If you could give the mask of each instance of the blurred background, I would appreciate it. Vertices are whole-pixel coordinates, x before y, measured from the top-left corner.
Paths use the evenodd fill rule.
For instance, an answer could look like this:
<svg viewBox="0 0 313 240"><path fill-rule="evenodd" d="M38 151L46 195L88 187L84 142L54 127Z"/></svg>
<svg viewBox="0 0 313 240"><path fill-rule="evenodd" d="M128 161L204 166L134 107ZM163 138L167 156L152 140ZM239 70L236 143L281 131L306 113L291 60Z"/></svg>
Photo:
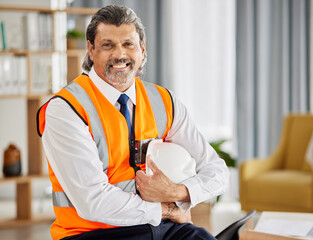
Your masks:
<svg viewBox="0 0 313 240"><path fill-rule="evenodd" d="M3 166L4 151L13 143L20 151L22 176L37 175L32 181L31 194L31 201L37 200L36 210L49 207L40 203L42 199L49 198L49 183L46 163L35 127L35 116L37 108L54 93L64 86L82 71L79 66L84 55L86 43L80 36L85 30L95 9L110 4L125 5L133 9L141 19L146 29L148 61L143 79L163 86L171 90L186 106L192 118L209 143L225 139L222 150L228 153L235 161L236 166L246 159L257 157L262 158L268 156L277 146L284 117L290 113L308 113L313 111L312 44L313 7L310 0L123 0L107 1L103 0L0 0L0 20L1 24L0 59L0 166ZM16 198L16 185L20 178L9 181L0 172L0 205L9 204ZM238 174L237 167L231 167L231 183L226 197L238 202ZM73 48L69 41L71 34L79 40ZM76 7L82 10L75 12Z"/></svg>

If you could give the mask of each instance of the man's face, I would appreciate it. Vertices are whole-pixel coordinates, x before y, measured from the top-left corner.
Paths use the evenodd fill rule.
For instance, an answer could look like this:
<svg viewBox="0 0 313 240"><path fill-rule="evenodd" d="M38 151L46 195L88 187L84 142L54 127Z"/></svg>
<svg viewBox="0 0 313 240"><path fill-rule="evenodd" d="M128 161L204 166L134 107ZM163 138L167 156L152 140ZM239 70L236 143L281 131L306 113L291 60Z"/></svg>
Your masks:
<svg viewBox="0 0 313 240"><path fill-rule="evenodd" d="M94 47L88 40L87 45L91 60L94 62L94 68L97 74L105 81L117 89L122 92L128 89L134 81L136 73L144 58L145 44L140 45L140 40L136 28L133 24L123 24L117 28L115 25L100 23L97 28L97 33L94 42Z"/></svg>

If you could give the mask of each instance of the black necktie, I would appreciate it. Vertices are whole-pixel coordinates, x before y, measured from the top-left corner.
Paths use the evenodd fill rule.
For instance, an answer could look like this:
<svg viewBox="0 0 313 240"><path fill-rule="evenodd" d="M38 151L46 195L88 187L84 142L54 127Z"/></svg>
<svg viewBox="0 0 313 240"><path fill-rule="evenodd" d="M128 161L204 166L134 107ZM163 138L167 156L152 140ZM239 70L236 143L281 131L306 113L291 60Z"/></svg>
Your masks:
<svg viewBox="0 0 313 240"><path fill-rule="evenodd" d="M120 112L122 113L126 120L128 125L129 133L129 137L131 137L131 124L129 111L127 107L127 102L129 98L126 94L121 94L118 100L118 104L119 102L121 106L120 108Z"/></svg>

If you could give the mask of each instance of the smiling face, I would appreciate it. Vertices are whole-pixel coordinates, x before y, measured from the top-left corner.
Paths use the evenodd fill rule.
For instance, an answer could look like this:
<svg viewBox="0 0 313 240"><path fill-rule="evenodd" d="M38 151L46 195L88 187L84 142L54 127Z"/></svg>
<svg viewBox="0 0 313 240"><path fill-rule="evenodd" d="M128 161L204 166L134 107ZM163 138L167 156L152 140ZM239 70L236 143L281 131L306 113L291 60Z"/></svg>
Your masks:
<svg viewBox="0 0 313 240"><path fill-rule="evenodd" d="M144 58L145 46L145 42L141 46L140 43L139 36L134 25L132 24L123 24L118 27L114 25L102 23L99 23L97 27L97 33L94 40L94 46L88 40L87 46L90 56L90 58L93 62L95 71L102 79L118 90L122 92L126 91L132 84L135 78L135 75L141 64Z"/></svg>

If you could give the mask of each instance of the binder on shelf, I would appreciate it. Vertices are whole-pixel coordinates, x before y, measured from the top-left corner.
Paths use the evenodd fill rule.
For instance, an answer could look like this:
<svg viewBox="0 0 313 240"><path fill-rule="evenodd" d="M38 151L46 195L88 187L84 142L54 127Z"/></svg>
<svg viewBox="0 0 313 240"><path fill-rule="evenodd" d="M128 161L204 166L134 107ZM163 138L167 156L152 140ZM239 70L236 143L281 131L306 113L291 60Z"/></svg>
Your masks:
<svg viewBox="0 0 313 240"><path fill-rule="evenodd" d="M18 64L17 63L18 71L17 69L18 75L18 90L17 90L19 94L27 94L27 60L25 56L16 56L17 60Z"/></svg>
<svg viewBox="0 0 313 240"><path fill-rule="evenodd" d="M12 90L12 62L13 56L11 55L4 55L3 59L3 64L4 86L4 94L10 94Z"/></svg>
<svg viewBox="0 0 313 240"><path fill-rule="evenodd" d="M53 32L52 25L52 16L49 14L45 14L46 21L46 25L47 27L45 29L46 43L46 47L48 50L52 50L53 49L52 42L52 30Z"/></svg>
<svg viewBox="0 0 313 240"><path fill-rule="evenodd" d="M50 8L54 10L58 10L56 9L62 10L66 9L67 5L67 1L65 0L52 0L54 1L50 1Z"/></svg>
<svg viewBox="0 0 313 240"><path fill-rule="evenodd" d="M52 93L56 93L57 92L61 89L66 86L67 82L66 80L67 78L66 65L67 67L67 59L66 54L58 53L54 53L52 56L52 73L53 71L52 80L52 85L51 87Z"/></svg>
<svg viewBox="0 0 313 240"><path fill-rule="evenodd" d="M39 49L44 50L51 50L52 48L52 24L51 15L49 14L40 13L38 16L39 21L39 32L38 30L39 38Z"/></svg>
<svg viewBox="0 0 313 240"><path fill-rule="evenodd" d="M45 30L45 28L46 22L45 24L46 18L45 20L45 15L41 14L38 14L37 19L38 17L38 36L39 44L38 49L46 49L43 47L46 47Z"/></svg>
<svg viewBox="0 0 313 240"><path fill-rule="evenodd" d="M2 20L0 24L1 26L1 37L2 45L2 49L5 50L7 49L6 44L6 37L5 28L5 24Z"/></svg>
<svg viewBox="0 0 313 240"><path fill-rule="evenodd" d="M67 27L66 29L67 16L65 12L55 12L54 17L55 24L54 25L54 36L55 50L58 51L66 51L66 37Z"/></svg>
<svg viewBox="0 0 313 240"><path fill-rule="evenodd" d="M52 71L52 56L50 55L33 55L31 58L31 83L32 81L31 92L33 94L44 94L51 93Z"/></svg>
<svg viewBox="0 0 313 240"><path fill-rule="evenodd" d="M2 32L0 26L0 49L7 50L25 49L24 48L23 29L22 18L25 14L24 12L2 11L1 10L0 17L0 23L2 23Z"/></svg>
<svg viewBox="0 0 313 240"><path fill-rule="evenodd" d="M3 56L0 55L0 95L3 95L4 91L4 69L3 64L4 66L3 61Z"/></svg>
<svg viewBox="0 0 313 240"><path fill-rule="evenodd" d="M39 50L39 44L38 17L38 13L34 12L28 12L23 16L24 32L25 45L24 48L30 50Z"/></svg>
<svg viewBox="0 0 313 240"><path fill-rule="evenodd" d="M18 57L14 56L12 58L11 65L12 63L11 69L12 73L11 78L11 87L9 93L10 94L16 94L20 93L18 91L19 86L18 85L19 82L18 75L19 70L17 66L18 66L19 62L18 61Z"/></svg>
<svg viewBox="0 0 313 240"><path fill-rule="evenodd" d="M25 44L24 48L27 49L36 51L37 50L51 50L52 48L52 23L51 14L44 13L30 12L26 13L23 17L24 33Z"/></svg>
<svg viewBox="0 0 313 240"><path fill-rule="evenodd" d="M0 95L24 94L28 93L27 92L27 60L25 56L15 56L11 54L0 55Z"/></svg>

